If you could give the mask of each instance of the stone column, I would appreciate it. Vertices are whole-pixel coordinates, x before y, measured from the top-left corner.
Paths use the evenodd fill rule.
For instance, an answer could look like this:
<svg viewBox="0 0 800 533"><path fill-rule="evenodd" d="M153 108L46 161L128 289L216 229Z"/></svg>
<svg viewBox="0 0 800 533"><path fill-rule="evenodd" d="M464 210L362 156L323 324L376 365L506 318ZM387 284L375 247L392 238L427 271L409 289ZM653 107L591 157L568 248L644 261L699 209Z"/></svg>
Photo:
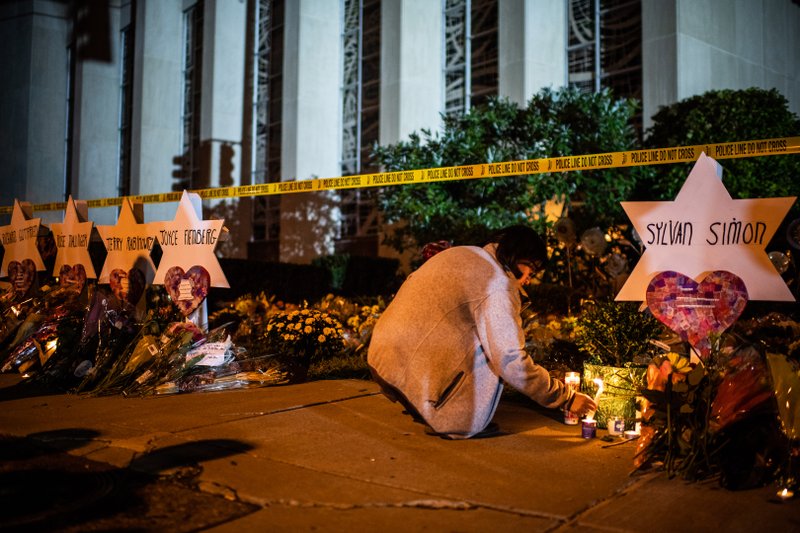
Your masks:
<svg viewBox="0 0 800 533"><path fill-rule="evenodd" d="M678 97L676 6L676 0L660 0L656 1L642 0L642 95L643 127L647 130L652 124L651 116L657 112L659 106L675 102Z"/></svg>
<svg viewBox="0 0 800 533"><path fill-rule="evenodd" d="M282 181L305 178L340 176L341 124L341 93L340 82L342 66L340 1L316 2L309 0L295 0L285 4L285 27L281 159ZM333 253L333 238L337 224L328 194L292 193L281 196L281 217L280 260L284 262L309 263L313 258Z"/></svg>
<svg viewBox="0 0 800 533"><path fill-rule="evenodd" d="M245 75L245 44L247 16L247 3L224 0L206 0L204 16L203 71L203 82L201 108L201 141L208 144L210 158L209 187L240 186L243 171L241 157L242 121ZM250 202L237 199L205 201L206 215L225 219L225 226L230 230L229 239L221 243L216 250L227 257L245 258L252 230Z"/></svg>
<svg viewBox="0 0 800 533"><path fill-rule="evenodd" d="M539 0L504 0L499 3L498 23L499 55L499 94L515 102L520 106L525 106L530 98L543 87L559 88L567 84L566 26L567 22L566 5L565 1Z"/></svg>
<svg viewBox="0 0 800 533"><path fill-rule="evenodd" d="M69 13L67 4L52 2L17 2L0 4L0 27L5 49L0 59L4 80L0 87L0 163L3 177L0 189L0 205L10 206L16 198L34 204L65 200L65 131L67 112L67 93L68 73L67 46L69 39ZM33 213L45 223L62 221L64 213L57 211Z"/></svg>
<svg viewBox="0 0 800 533"><path fill-rule="evenodd" d="M182 148L180 143L183 39L183 16L181 0L137 1L134 71L131 160L131 194L152 194L170 191L174 157L182 154ZM171 220L174 216L177 205L173 203L145 204L145 222L160 220Z"/></svg>
<svg viewBox="0 0 800 533"><path fill-rule="evenodd" d="M444 32L442 7L441 2L426 0L382 0L381 59L380 144L392 144L407 138L410 133L425 128L437 131L441 126L440 114L443 110L443 44Z"/></svg>
<svg viewBox="0 0 800 533"><path fill-rule="evenodd" d="M87 200L108 197L116 197L118 192L120 92L120 7L114 3L109 3L109 38L111 43L110 62L89 61L78 61L76 65L74 102L72 195L74 199ZM92 208L89 218L96 224L115 225L117 217L117 207L105 208Z"/></svg>

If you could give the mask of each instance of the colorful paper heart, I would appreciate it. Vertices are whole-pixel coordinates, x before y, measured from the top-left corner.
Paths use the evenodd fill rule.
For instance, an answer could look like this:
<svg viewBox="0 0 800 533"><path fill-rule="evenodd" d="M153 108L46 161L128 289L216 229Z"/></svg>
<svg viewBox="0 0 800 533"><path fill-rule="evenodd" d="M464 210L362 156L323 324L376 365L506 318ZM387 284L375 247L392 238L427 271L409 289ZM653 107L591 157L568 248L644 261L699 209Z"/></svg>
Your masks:
<svg viewBox="0 0 800 533"><path fill-rule="evenodd" d="M133 304L137 303L141 297L144 291L146 282L144 273L139 269L134 267L127 272L121 269L115 269L110 273L109 280L109 284L114 294L122 301L127 301Z"/></svg>
<svg viewBox="0 0 800 533"><path fill-rule="evenodd" d="M743 311L748 300L748 293L743 281L735 275L726 271L713 271L698 283L681 273L666 271L655 276L649 283L646 294L647 304L653 315L688 342L704 358L708 356L711 350L711 334L719 335L734 323Z"/></svg>
<svg viewBox="0 0 800 533"><path fill-rule="evenodd" d="M16 296L20 297L25 295L32 285L36 275L36 267L34 261L30 259L25 259L21 262L15 261L10 261L8 265L8 273L10 281L13 285Z"/></svg>
<svg viewBox="0 0 800 533"><path fill-rule="evenodd" d="M210 276L208 271L202 266L194 265L186 272L180 267L176 266L169 269L165 276L164 285L168 293L172 299L184 316L189 316L193 311L197 309L207 295L210 284Z"/></svg>
<svg viewBox="0 0 800 533"><path fill-rule="evenodd" d="M87 277L85 268L81 263L74 266L64 264L61 268L59 273L60 283L62 287L68 288L77 292L81 292L86 284Z"/></svg>

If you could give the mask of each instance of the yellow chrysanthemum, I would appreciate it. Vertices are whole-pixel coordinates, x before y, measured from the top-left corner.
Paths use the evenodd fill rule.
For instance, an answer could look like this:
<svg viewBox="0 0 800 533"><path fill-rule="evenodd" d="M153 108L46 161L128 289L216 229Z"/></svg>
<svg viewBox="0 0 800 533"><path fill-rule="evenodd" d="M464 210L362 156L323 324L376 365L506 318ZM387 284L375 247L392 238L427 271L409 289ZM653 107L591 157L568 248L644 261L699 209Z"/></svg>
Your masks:
<svg viewBox="0 0 800 533"><path fill-rule="evenodd" d="M314 319L310 317L305 319L305 323L310 325L311 324L314 322Z"/></svg>
<svg viewBox="0 0 800 533"><path fill-rule="evenodd" d="M326 337L323 335L319 335L317 339L319 341L317 342L324 343L326 341Z"/></svg>
<svg viewBox="0 0 800 533"><path fill-rule="evenodd" d="M676 372L684 374L689 372L693 369L690 364L690 359L679 354L675 352L668 352L665 356L670 362L673 372Z"/></svg>
<svg viewBox="0 0 800 533"><path fill-rule="evenodd" d="M307 327L306 325L303 331L307 334L310 334L312 331L313 330L312 327L307 325Z"/></svg>
<svg viewBox="0 0 800 533"><path fill-rule="evenodd" d="M556 320L552 320L547 324L547 328L552 330L556 330L556 331L561 329L561 323Z"/></svg>

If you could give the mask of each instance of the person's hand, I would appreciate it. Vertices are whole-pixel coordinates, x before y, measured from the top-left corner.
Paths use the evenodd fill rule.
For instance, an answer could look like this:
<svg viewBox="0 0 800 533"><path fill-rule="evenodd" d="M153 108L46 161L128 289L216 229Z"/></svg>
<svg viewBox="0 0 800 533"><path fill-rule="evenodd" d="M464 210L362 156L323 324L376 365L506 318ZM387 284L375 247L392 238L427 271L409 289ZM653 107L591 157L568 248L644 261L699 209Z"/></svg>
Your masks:
<svg viewBox="0 0 800 533"><path fill-rule="evenodd" d="M594 413L597 409L597 405L593 398L585 394L578 392L576 392L569 411L575 414L580 418L582 418L589 413Z"/></svg>

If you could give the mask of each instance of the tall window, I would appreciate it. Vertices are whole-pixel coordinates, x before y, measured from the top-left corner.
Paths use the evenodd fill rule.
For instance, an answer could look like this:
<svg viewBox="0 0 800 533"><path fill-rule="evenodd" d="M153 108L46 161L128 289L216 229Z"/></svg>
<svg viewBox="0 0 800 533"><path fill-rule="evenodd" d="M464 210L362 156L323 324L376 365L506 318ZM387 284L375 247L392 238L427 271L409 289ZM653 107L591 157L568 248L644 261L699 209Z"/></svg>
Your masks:
<svg viewBox="0 0 800 533"><path fill-rule="evenodd" d="M203 0L199 0L184 13L184 36L182 120L182 153L178 162L180 166L172 187L175 191L196 188L202 185L202 177L204 159L200 145L200 121L202 74L203 13L204 9Z"/></svg>
<svg viewBox="0 0 800 533"><path fill-rule="evenodd" d="M480 105L498 93L498 59L499 51L497 35L498 31L498 0L471 0L471 31L470 35L471 43L471 83L470 106Z"/></svg>
<svg viewBox="0 0 800 533"><path fill-rule="evenodd" d="M445 115L461 115L474 105L479 105L498 92L498 9L497 0L446 0L444 4L444 43Z"/></svg>
<svg viewBox="0 0 800 533"><path fill-rule="evenodd" d="M641 0L612 1L608 0L568 0L569 23L567 56L568 60L569 84L585 91L594 92L606 87L611 88L616 96L642 100L642 79ZM641 129L641 117L636 117L636 123Z"/></svg>
<svg viewBox="0 0 800 533"><path fill-rule="evenodd" d="M252 61L254 66L252 112L252 183L264 183L280 181L281 168L282 70L284 20L284 0L251 0L254 10L252 22L254 32ZM253 240L262 243L266 241L273 244L258 252L259 258L277 260L280 231L280 195L254 197L253 208Z"/></svg>
<svg viewBox="0 0 800 533"><path fill-rule="evenodd" d="M569 36L567 52L569 84L587 92L595 92L600 90L600 69L599 52L600 48L599 15L600 0L568 0L569 6Z"/></svg>
<svg viewBox="0 0 800 533"><path fill-rule="evenodd" d="M470 92L470 75L468 58L469 52L470 19L467 15L469 7L469 0L446 0L445 5L444 19L445 29L444 34L445 68L444 72L445 86L445 115L459 115L465 112L469 106L468 96Z"/></svg>
<svg viewBox="0 0 800 533"><path fill-rule="evenodd" d="M130 8L130 22L120 32L120 106L118 128L119 132L118 145L118 193L121 197L130 195L131 167L131 128L132 112L133 78L134 41L135 29L135 2L132 2Z"/></svg>
<svg viewBox="0 0 800 533"><path fill-rule="evenodd" d="M371 159L371 151L379 136L380 76L380 33L381 29L380 0L342 0L344 12L342 38L343 51L342 102L342 134L341 173L345 175L376 171L377 167ZM341 220L340 230L336 246L338 251L369 255L377 254L377 213L373 190L352 189L342 191L340 204Z"/></svg>
<svg viewBox="0 0 800 533"><path fill-rule="evenodd" d="M361 100L361 70L360 66L361 52L361 0L344 0L343 47L343 56L344 60L343 69L342 106L343 111L342 126L342 147L341 170L344 175L357 173L360 166L360 151L358 147L360 135L360 124L359 115Z"/></svg>

